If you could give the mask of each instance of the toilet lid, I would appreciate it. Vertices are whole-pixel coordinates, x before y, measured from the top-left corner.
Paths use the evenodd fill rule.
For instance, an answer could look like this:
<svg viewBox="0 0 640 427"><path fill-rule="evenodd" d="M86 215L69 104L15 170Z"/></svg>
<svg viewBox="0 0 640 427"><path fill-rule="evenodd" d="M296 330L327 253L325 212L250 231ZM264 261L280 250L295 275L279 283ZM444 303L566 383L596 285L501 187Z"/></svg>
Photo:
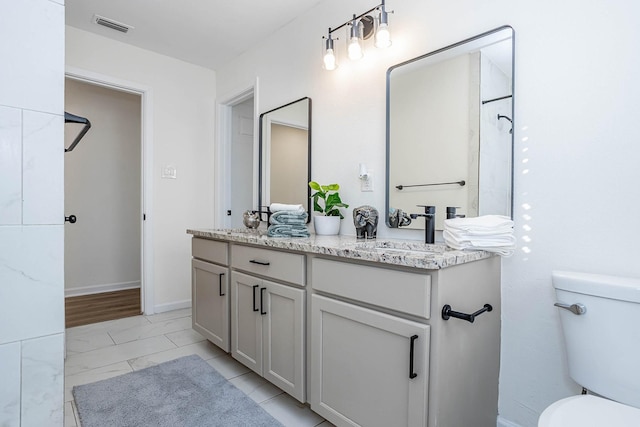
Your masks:
<svg viewBox="0 0 640 427"><path fill-rule="evenodd" d="M625 405L609 400L591 395L580 395L563 399L554 403L545 409L539 418L538 427L603 427L607 426L626 427L636 427L640 426L640 409Z"/></svg>

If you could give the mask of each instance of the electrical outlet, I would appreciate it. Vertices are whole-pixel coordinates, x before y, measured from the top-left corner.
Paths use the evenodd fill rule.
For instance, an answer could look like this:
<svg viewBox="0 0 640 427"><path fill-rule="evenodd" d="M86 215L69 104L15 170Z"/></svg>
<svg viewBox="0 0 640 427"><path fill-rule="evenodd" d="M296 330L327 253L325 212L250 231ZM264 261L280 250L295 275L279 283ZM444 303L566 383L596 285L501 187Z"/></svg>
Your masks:
<svg viewBox="0 0 640 427"><path fill-rule="evenodd" d="M171 165L163 165L162 167L161 174L161 178L164 179L176 179L177 177L177 171L175 166Z"/></svg>
<svg viewBox="0 0 640 427"><path fill-rule="evenodd" d="M361 192L370 192L374 191L373 180L373 171L369 170L366 177L361 179Z"/></svg>

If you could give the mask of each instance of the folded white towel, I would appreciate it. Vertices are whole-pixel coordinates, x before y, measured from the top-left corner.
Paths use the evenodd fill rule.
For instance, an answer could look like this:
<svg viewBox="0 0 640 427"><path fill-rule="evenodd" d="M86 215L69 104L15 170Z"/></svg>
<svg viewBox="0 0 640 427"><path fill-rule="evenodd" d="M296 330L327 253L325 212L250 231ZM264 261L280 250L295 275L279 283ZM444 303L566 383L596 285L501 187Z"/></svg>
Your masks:
<svg viewBox="0 0 640 427"><path fill-rule="evenodd" d="M496 215L487 215L485 216L470 218L457 218L444 221L444 226L443 237L447 245L455 249L464 250L464 249L483 250L496 253L503 256L509 256L513 254L516 246L516 240L513 234L513 222L509 217Z"/></svg>
<svg viewBox="0 0 640 427"><path fill-rule="evenodd" d="M483 234L488 231L491 232L507 232L513 228L513 222L510 217L499 215L484 215L484 216L464 218L458 218L448 219L444 221L445 228Z"/></svg>
<svg viewBox="0 0 640 427"><path fill-rule="evenodd" d="M284 211L297 212L299 213L306 212L305 208L300 204L288 204L276 203L272 203L269 208L272 213L275 212Z"/></svg>
<svg viewBox="0 0 640 427"><path fill-rule="evenodd" d="M463 240L454 238L445 230L443 233L444 240L447 245L454 249L463 250L482 250L498 254L506 257L510 256L514 253L516 240L512 235L510 239L502 241L492 241L494 242Z"/></svg>

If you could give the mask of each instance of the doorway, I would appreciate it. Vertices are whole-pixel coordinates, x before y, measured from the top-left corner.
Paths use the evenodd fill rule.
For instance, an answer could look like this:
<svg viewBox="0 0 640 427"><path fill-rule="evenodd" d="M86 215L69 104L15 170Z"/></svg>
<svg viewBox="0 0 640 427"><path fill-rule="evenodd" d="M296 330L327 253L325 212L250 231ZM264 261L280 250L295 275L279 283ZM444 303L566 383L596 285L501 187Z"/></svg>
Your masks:
<svg viewBox="0 0 640 427"><path fill-rule="evenodd" d="M252 97L232 106L232 125L230 159L230 200L229 209L231 213L231 228L240 228L244 227L242 214L247 210L251 210L254 206L252 190L254 182L253 163L254 141L254 122L253 118L254 106L254 99Z"/></svg>
<svg viewBox="0 0 640 427"><path fill-rule="evenodd" d="M256 175L258 168L258 150L256 116L257 97L253 95L257 92L257 81L255 85L225 98L217 103L218 116L217 120L218 134L215 195L216 214L215 223L216 228L243 228L243 211L260 208L257 204L258 179Z"/></svg>
<svg viewBox="0 0 640 427"><path fill-rule="evenodd" d="M68 326L83 324L140 314L142 310L141 298L142 278L142 222L143 218L142 175L142 98L140 94L122 91L89 82L67 78L65 84L65 110L75 115L88 118L93 126L74 150L65 153L65 216L76 216L76 223L65 223L65 294L68 308L78 307L67 313ZM69 145L78 133L78 128L68 123L65 127L65 147Z"/></svg>

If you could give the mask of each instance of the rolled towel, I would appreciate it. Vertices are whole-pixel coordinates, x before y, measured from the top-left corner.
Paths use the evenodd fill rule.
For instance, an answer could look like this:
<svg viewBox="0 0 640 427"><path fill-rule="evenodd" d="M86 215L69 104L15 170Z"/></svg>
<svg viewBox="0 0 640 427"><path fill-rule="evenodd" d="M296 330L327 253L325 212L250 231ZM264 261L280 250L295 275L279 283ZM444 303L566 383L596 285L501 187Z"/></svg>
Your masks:
<svg viewBox="0 0 640 427"><path fill-rule="evenodd" d="M272 203L269 207L269 208L272 213L277 212L283 211L296 212L303 213L301 212L306 212L305 208L300 204L288 204L276 203Z"/></svg>
<svg viewBox="0 0 640 427"><path fill-rule="evenodd" d="M268 227L267 232L268 236L273 237L309 237L310 234L306 226L302 225L289 225L273 224Z"/></svg>
<svg viewBox="0 0 640 427"><path fill-rule="evenodd" d="M282 224L299 225L305 225L307 221L308 216L306 212L299 213L291 211L279 211L272 214L269 220L269 223L278 225Z"/></svg>

